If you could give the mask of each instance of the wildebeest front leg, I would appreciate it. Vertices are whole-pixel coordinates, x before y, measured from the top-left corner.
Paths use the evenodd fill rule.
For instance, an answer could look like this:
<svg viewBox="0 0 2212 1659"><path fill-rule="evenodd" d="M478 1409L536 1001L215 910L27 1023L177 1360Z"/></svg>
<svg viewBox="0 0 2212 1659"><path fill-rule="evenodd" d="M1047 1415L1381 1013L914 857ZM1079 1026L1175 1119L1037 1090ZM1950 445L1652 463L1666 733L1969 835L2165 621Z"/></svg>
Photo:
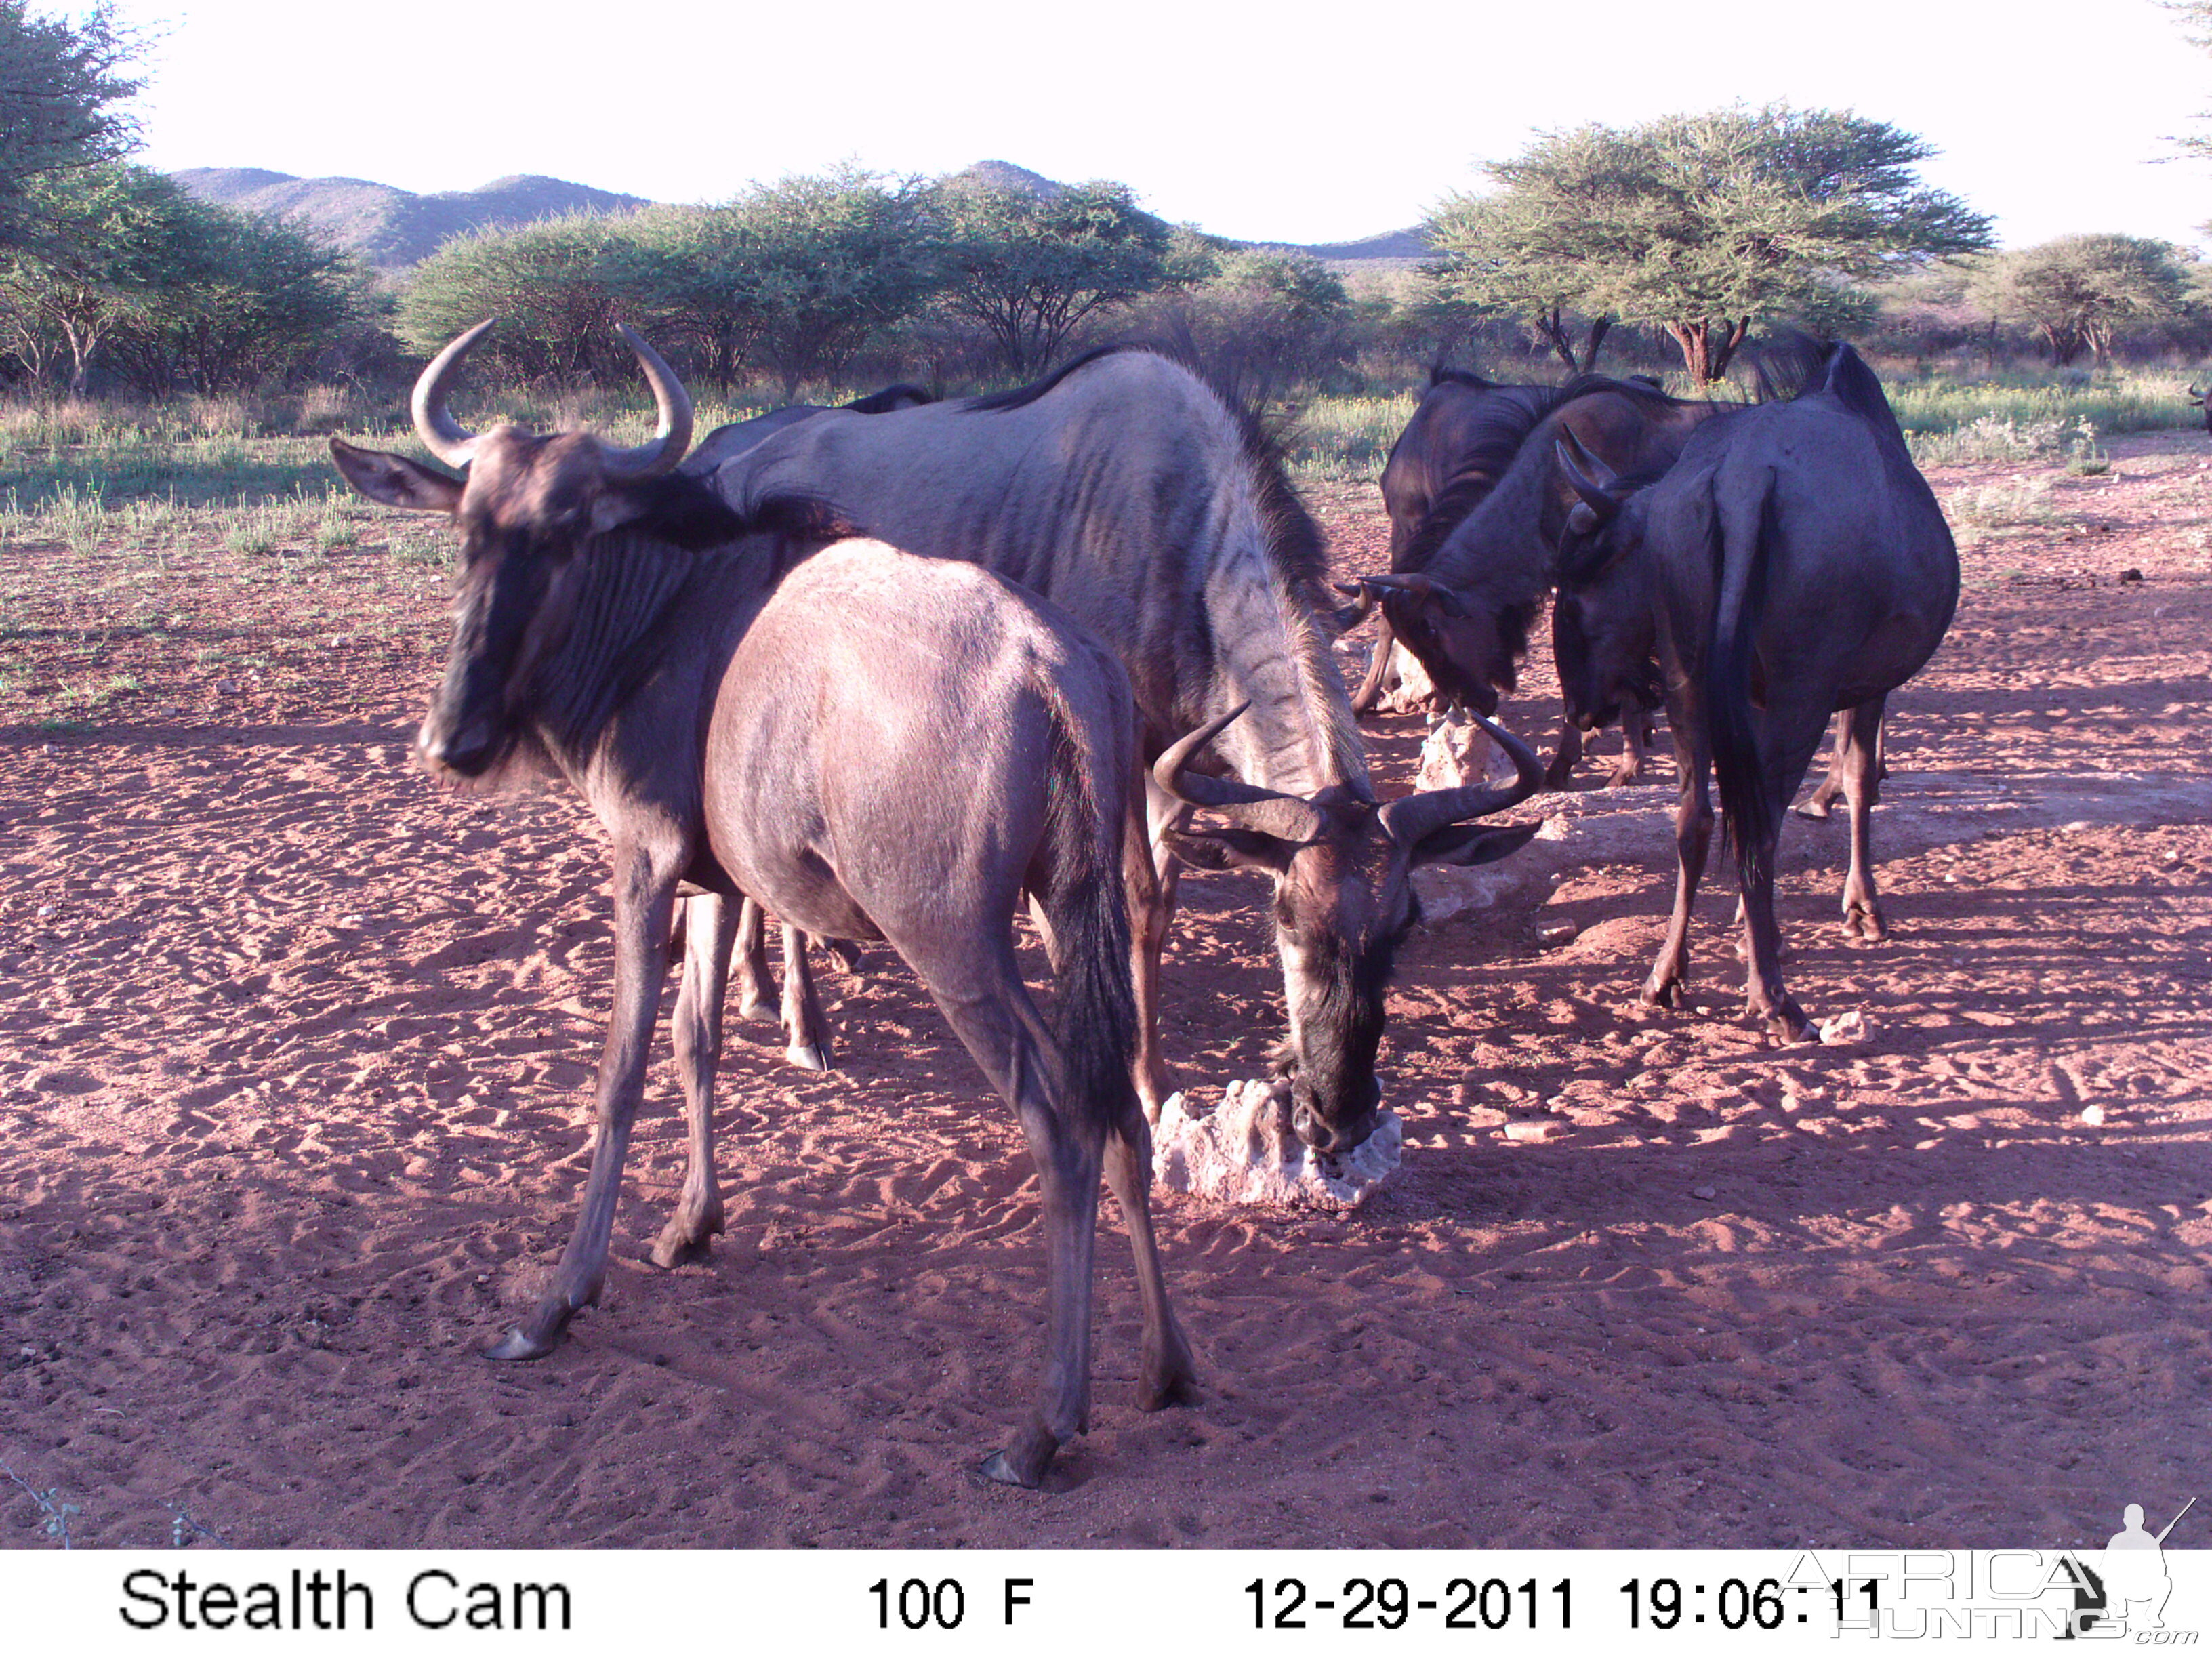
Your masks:
<svg viewBox="0 0 2212 1659"><path fill-rule="evenodd" d="M1181 862L1164 837L1188 819L1188 809L1165 794L1147 777L1144 780L1147 808L1140 818L1133 811L1132 832L1124 840L1125 882L1132 940L1133 989L1139 1023L1133 1077L1147 1121L1156 1126L1171 1089L1158 1042L1158 1025L1161 959L1174 916ZM1140 822L1145 833L1133 832Z"/></svg>
<svg viewBox="0 0 2212 1659"><path fill-rule="evenodd" d="M1838 732L1839 751L1836 770L1842 771L1850 817L1850 861L1843 896L1844 928L1848 935L1869 941L1880 941L1887 935L1872 874L1870 813L1878 794L1880 740L1886 702L1884 695L1841 712Z"/></svg>
<svg viewBox="0 0 2212 1659"><path fill-rule="evenodd" d="M760 903L749 896L743 900L733 948L739 1018L748 1019L774 1017L769 994L770 979L765 943L765 914Z"/></svg>
<svg viewBox="0 0 2212 1659"><path fill-rule="evenodd" d="M712 1237L724 1231L725 1212L713 1158L713 1094L721 1048L721 1018L727 970L737 921L730 905L717 895L693 898L686 904L687 944L681 985L672 1020L674 1046L685 1097L689 1133L689 1169L677 1208L652 1249L652 1260L664 1268L705 1256Z"/></svg>
<svg viewBox="0 0 2212 1659"><path fill-rule="evenodd" d="M781 933L785 961L781 1018L787 1036L786 1060L795 1066L815 1072L830 1070L830 1048L826 1027L813 983L807 952L807 935L787 923Z"/></svg>
<svg viewBox="0 0 2212 1659"><path fill-rule="evenodd" d="M1172 912L1174 855L1162 848L1159 856L1170 872L1164 882L1147 833L1144 812L1140 807L1133 810L1123 839L1124 890L1131 927L1132 988L1137 1018L1136 1042L1132 1061L1133 1080L1147 1122L1156 1122L1172 1090L1158 1042L1158 1019L1160 960Z"/></svg>
<svg viewBox="0 0 2212 1659"><path fill-rule="evenodd" d="M616 973L614 1002L597 1083L597 1139L578 1221L548 1291L528 1317L488 1352L489 1358L503 1360L532 1359L550 1353L575 1312L596 1301L601 1291L627 1146L642 1092L653 1026L667 965L665 943L670 936L678 860L657 860L641 848L617 848L613 884Z"/></svg>
<svg viewBox="0 0 2212 1659"><path fill-rule="evenodd" d="M1642 778L1645 753L1656 738L1655 725L1649 712L1630 706L1624 714L1622 730L1624 748L1621 757L1607 780L1607 787L1622 787L1637 782Z"/></svg>
<svg viewBox="0 0 2212 1659"><path fill-rule="evenodd" d="M1686 718L1679 711L1669 708L1680 783L1675 823L1678 854L1678 883L1668 934L1640 998L1645 1004L1674 1007L1680 986L1687 978L1687 940L1695 896L1707 858L1713 819L1708 789L1709 748L1702 734L1702 720Z"/></svg>
<svg viewBox="0 0 2212 1659"><path fill-rule="evenodd" d="M1135 1400L1139 1409L1149 1412L1171 1406L1196 1403L1196 1367L1168 1297L1149 1206L1152 1161L1150 1128L1139 1115L1133 1115L1106 1139L1104 1170L1132 1243L1144 1323L1142 1358Z"/></svg>
<svg viewBox="0 0 2212 1659"><path fill-rule="evenodd" d="M1563 720L1560 734L1554 757L1545 772L1545 786L1548 790L1559 791L1565 789L1583 752L1583 744L1580 731L1571 720Z"/></svg>
<svg viewBox="0 0 2212 1659"><path fill-rule="evenodd" d="M1814 793L1794 810L1799 816L1823 822L1829 817L1834 799L1846 792L1847 737L1850 710L1837 714L1830 767Z"/></svg>
<svg viewBox="0 0 2212 1659"><path fill-rule="evenodd" d="M1352 699L1352 706L1354 715L1364 716L1373 709L1384 687L1394 653L1395 636L1391 627L1378 608L1375 613L1376 632L1368 666L1361 684Z"/></svg>

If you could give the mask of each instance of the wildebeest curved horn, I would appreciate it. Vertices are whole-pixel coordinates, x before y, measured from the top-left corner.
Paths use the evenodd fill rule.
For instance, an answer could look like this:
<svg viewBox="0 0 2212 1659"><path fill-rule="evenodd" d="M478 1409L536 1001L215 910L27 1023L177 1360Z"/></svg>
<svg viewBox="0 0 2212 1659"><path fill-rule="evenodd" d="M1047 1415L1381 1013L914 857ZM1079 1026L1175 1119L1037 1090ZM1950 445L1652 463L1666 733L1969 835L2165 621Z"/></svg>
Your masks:
<svg viewBox="0 0 2212 1659"><path fill-rule="evenodd" d="M1582 443L1571 428L1562 428L1561 435L1555 441L1555 455L1561 470L1576 493L1603 522L1618 513L1620 503L1608 489L1618 476Z"/></svg>
<svg viewBox="0 0 2212 1659"><path fill-rule="evenodd" d="M490 317L449 343L428 364L416 382L411 398L411 414L417 435L436 459L456 469L468 465L479 437L458 425L447 406L448 382L461 362L498 319Z"/></svg>
<svg viewBox="0 0 2212 1659"><path fill-rule="evenodd" d="M1380 590L1406 593L1422 599L1433 600L1441 610L1452 616L1465 617L1470 614L1467 604L1455 589L1437 582L1425 574L1412 573L1362 578L1362 581Z"/></svg>
<svg viewBox="0 0 2212 1659"><path fill-rule="evenodd" d="M1332 584L1336 590L1352 598L1354 604L1339 609L1335 618L1340 629L1347 629L1364 619L1371 611L1378 597L1365 578L1351 582L1338 581Z"/></svg>
<svg viewBox="0 0 2212 1659"><path fill-rule="evenodd" d="M1517 774L1515 784L1503 788L1479 786L1424 792L1387 804L1379 813L1385 831L1401 847L1411 848L1426 836L1449 824L1471 820L1507 809L1536 793L1544 784L1544 768L1533 751L1512 734L1477 713L1473 719L1513 760Z"/></svg>
<svg viewBox="0 0 2212 1659"><path fill-rule="evenodd" d="M644 445L629 448L603 447L603 471L608 482L637 483L672 471L682 461L690 447L693 428L693 405L686 389L662 357L627 324L617 324L617 330L635 354L656 399L659 426L654 439Z"/></svg>
<svg viewBox="0 0 2212 1659"><path fill-rule="evenodd" d="M1184 770L1190 758L1249 708L1246 702L1223 716L1185 735L1161 754L1152 767L1153 778L1162 789L1185 804L1223 813L1240 824L1296 843L1313 841L1322 832L1322 819L1312 805L1300 798L1236 780Z"/></svg>

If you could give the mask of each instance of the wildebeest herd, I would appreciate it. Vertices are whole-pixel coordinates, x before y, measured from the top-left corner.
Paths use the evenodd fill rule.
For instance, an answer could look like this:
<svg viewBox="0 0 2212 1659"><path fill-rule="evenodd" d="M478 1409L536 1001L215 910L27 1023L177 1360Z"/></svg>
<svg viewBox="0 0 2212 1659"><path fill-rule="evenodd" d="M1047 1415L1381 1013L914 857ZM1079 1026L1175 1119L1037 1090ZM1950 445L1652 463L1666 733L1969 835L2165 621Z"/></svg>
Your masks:
<svg viewBox="0 0 2212 1659"><path fill-rule="evenodd" d="M1960 581L1952 540L1872 374L1847 345L1787 352L1795 396L1740 405L1676 400L1648 381L1586 375L1554 388L1438 374L1384 474L1394 568L1329 598L1319 534L1261 425L1173 361L1138 348L1094 351L1030 387L947 403L902 386L844 408L784 410L692 441L691 400L668 365L625 327L660 414L655 439L628 450L582 433L465 432L447 409L452 382L489 322L452 342L416 383L414 422L429 451L463 477L332 440L339 470L372 500L453 517L462 539L453 640L416 753L435 775L474 781L524 767L564 775L610 836L617 969L581 1215L542 1300L491 1356L539 1358L599 1292L673 933L682 966L673 1034L690 1123L690 1173L653 1255L664 1267L702 1253L724 1221L712 1150L712 1093L732 957L749 1006L764 999L763 912L784 925L786 1018L793 1059L819 1065L826 1046L806 968L806 941L887 940L913 969L1022 1127L1039 1174L1048 1269L1046 1365L1033 1414L985 1472L1031 1487L1087 1418L1092 1239L1102 1173L1132 1237L1145 1321L1138 1402L1149 1410L1192 1399L1196 1373L1170 1304L1149 1218L1152 1127L1170 1089L1156 1029L1160 966L1182 864L1269 875L1289 1029L1275 1055L1296 1135L1322 1156L1358 1147L1379 1123L1378 1054L1395 952L1418 918L1413 871L1509 857L1535 830L1485 823L1543 786L1537 756L1490 721L1549 592L1567 713L1554 782L1573 765L1569 739L1618 718L1632 732L1663 700L1679 763L1680 882L1672 929L1644 997L1672 1003L1711 829L1709 768L1741 872L1750 1011L1789 1041L1808 1029L1780 981L1771 887L1776 833L1831 713L1843 711L1832 777L1852 812L1848 924L1880 938L1867 836L1884 697L1924 664L1948 626ZM1395 640L1417 658L1438 702L1467 708L1512 760L1516 779L1377 800L1333 643L1342 628L1377 610L1388 627L1359 702L1372 699ZM1049 1022L1024 987L1013 924L1025 900L1054 971Z"/></svg>

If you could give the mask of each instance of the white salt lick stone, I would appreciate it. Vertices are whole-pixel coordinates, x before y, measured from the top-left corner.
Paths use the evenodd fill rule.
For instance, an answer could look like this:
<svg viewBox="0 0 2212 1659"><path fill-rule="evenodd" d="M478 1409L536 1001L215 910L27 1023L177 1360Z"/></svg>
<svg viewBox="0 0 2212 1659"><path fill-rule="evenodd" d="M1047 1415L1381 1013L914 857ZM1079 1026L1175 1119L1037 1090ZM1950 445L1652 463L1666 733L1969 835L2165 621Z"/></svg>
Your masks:
<svg viewBox="0 0 2212 1659"><path fill-rule="evenodd" d="M1191 1115L1181 1092L1166 1102L1153 1138L1155 1180L1173 1189L1231 1203L1347 1210L1354 1208L1396 1171L1402 1156L1402 1124L1387 1108L1370 1137L1347 1154L1319 1153L1299 1139L1291 1128L1288 1085L1255 1079L1229 1085L1220 1107L1205 1115Z"/></svg>

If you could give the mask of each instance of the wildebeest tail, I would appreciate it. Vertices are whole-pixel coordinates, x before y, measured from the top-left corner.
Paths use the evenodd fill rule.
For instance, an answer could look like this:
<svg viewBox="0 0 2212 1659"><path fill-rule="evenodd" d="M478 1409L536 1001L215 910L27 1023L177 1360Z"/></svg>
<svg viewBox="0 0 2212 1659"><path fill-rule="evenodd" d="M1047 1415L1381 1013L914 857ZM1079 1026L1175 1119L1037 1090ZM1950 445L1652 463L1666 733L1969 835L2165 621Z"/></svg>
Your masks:
<svg viewBox="0 0 2212 1659"><path fill-rule="evenodd" d="M1725 846L1733 849L1745 889L1767 881L1778 814L1765 779L1753 714L1752 672L1757 629L1765 606L1776 522L1773 483L1768 480L1749 545L1733 545L1717 499L1707 499L1707 532L1715 580L1716 601L1705 687L1714 769L1723 814Z"/></svg>
<svg viewBox="0 0 2212 1659"><path fill-rule="evenodd" d="M1134 729L1109 735L1096 732L1056 696L1052 699L1053 742L1051 801L1042 880L1034 893L1050 927L1056 983L1055 1035L1061 1058L1064 1111L1091 1114L1110 1133L1139 1110L1131 1073L1137 1035L1137 1015L1131 973L1131 937L1121 869L1125 797L1134 758Z"/></svg>

